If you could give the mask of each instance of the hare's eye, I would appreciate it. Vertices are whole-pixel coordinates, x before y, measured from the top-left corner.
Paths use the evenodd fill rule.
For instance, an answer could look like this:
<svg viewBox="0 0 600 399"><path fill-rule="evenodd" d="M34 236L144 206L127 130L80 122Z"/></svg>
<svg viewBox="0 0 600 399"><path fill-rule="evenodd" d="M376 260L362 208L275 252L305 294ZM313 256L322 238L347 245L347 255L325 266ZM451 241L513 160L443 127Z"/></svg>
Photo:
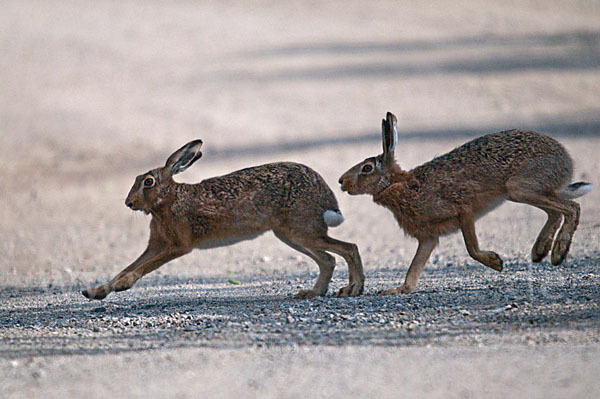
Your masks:
<svg viewBox="0 0 600 399"><path fill-rule="evenodd" d="M147 177L144 181L144 186L147 187L152 187L155 183L155 179L152 177Z"/></svg>
<svg viewBox="0 0 600 399"><path fill-rule="evenodd" d="M361 170L362 173L371 173L373 170L373 166L371 164L367 164L363 166Z"/></svg>

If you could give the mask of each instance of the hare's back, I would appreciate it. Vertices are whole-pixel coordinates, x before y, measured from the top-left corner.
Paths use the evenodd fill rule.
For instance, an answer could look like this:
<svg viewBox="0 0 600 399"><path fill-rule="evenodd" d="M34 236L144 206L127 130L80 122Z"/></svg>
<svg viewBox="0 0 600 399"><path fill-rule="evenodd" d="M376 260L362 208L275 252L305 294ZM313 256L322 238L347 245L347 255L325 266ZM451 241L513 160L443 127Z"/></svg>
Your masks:
<svg viewBox="0 0 600 399"><path fill-rule="evenodd" d="M233 207L238 203L246 203L251 202L257 211L268 213L279 213L282 209L315 208L322 212L329 209L337 209L337 203L333 193L324 180L317 172L305 165L291 162L278 162L245 168L226 175L205 180L201 183L203 187L227 202Z"/></svg>
<svg viewBox="0 0 600 399"><path fill-rule="evenodd" d="M569 179L572 172L572 161L564 147L556 140L548 136L533 131L515 130L509 130L479 137L464 144L448 153L438 157L414 170L417 175L426 176L432 173L440 173L458 177L460 176L498 184L498 180L505 181L511 177L523 173L528 173L527 168L540 169L538 173L551 173L560 181Z"/></svg>

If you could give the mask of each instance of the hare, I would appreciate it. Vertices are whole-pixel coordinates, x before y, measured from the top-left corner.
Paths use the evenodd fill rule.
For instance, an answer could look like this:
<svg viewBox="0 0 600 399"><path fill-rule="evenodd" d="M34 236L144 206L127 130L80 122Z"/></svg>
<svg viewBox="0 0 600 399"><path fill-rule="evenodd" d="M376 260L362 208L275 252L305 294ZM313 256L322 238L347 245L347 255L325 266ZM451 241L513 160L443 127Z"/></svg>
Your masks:
<svg viewBox="0 0 600 399"><path fill-rule="evenodd" d="M194 140L185 145L171 155L164 166L137 176L125 202L130 209L152 215L149 242L145 251L132 263L106 284L82 291L83 295L91 299L104 299L110 292L127 290L139 279L167 262L186 254L196 247L200 249L219 247L254 238L271 229L276 237L292 248L312 258L320 267L320 274L313 289L298 291L296 298L309 298L325 295L335 267L335 259L328 251L342 256L348 264L350 284L339 290L338 296L357 296L363 292L364 277L360 255L356 245L331 238L327 235L328 226L336 226L343 222L335 196L324 180L318 173L306 166L292 162L273 163L240 170L224 176L211 178L196 184L183 184L175 182L172 176L185 170L201 157L202 140Z"/></svg>
<svg viewBox="0 0 600 399"><path fill-rule="evenodd" d="M561 144L549 137L533 131L511 130L481 136L451 151L409 171L403 171L395 161L394 155L397 139L396 117L388 112L382 123L383 154L366 159L343 174L339 180L343 190L352 195L371 194L374 202L391 210L404 232L418 240L418 248L409 268L404 282L401 286L380 292L380 294L407 294L413 291L428 259L440 237L460 229L463 235L468 253L472 258L497 271L502 271L503 262L495 252L480 250L475 230L475 221L505 200L528 204L544 210L549 216L532 249L532 262L541 262L552 248L551 262L555 265L562 263L568 253L573 234L578 226L580 211L579 205L571 200L589 192L592 184L580 182L567 185L572 176L573 166L571 158Z"/></svg>

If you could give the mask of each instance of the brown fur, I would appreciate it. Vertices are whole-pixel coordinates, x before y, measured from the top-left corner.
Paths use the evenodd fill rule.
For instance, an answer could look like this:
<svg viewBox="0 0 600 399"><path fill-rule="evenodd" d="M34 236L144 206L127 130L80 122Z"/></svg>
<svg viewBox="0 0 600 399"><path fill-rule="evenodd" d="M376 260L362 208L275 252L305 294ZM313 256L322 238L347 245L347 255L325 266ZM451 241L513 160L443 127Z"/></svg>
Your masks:
<svg viewBox="0 0 600 399"><path fill-rule="evenodd" d="M391 210L399 224L406 233L419 241L417 252L411 264L404 285L383 293L409 293L415 288L418 278L439 237L461 229L468 252L476 260L498 271L502 271L502 261L496 253L479 249L474 224L476 219L497 206L506 199L535 206L545 211L549 217L532 250L532 260L539 263L552 248L552 263L556 265L561 263L567 255L573 234L578 224L580 209L578 204L560 195L571 179L573 167L571 158L561 144L549 137L533 131L511 130L486 135L473 140L408 172L401 170L394 158L396 118L389 112L382 126L384 153L376 157L368 158L347 171L340 179L342 189L352 195L371 194L374 202ZM555 241L554 236L564 217L564 222Z"/></svg>
<svg viewBox="0 0 600 399"><path fill-rule="evenodd" d="M201 140L196 140L176 151L168 160L164 167L155 169L137 177L126 200L127 207L152 215L148 247L142 255L107 284L82 291L89 299L102 299L112 291L121 291L130 288L138 279L169 261L188 253L195 248L212 248L250 239L270 230L286 244L313 259L320 266L320 274L314 289L300 291L296 297L307 298L325 294L335 266L335 258L326 251L340 255L348 262L350 284L339 291L340 296L354 296L362 293L364 282L361 259L356 245L333 239L327 235L328 227L324 219L324 211L339 211L337 202L333 193L321 176L307 166L289 162L268 164L240 170L224 176L211 178L196 184L182 184L174 181L171 175L183 171L200 157Z"/></svg>

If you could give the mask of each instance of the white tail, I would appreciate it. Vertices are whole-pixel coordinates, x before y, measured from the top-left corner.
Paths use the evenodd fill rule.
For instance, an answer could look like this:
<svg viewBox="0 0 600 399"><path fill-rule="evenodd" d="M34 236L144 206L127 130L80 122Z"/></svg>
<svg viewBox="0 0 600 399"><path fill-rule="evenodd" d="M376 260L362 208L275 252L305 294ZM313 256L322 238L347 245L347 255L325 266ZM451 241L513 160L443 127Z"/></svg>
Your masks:
<svg viewBox="0 0 600 399"><path fill-rule="evenodd" d="M331 227L335 227L339 225L344 221L344 217L343 216L339 210L328 210L323 213L323 218L327 226Z"/></svg>
<svg viewBox="0 0 600 399"><path fill-rule="evenodd" d="M560 192L560 196L566 199L574 199L582 196L590 192L593 186L591 183L582 182L578 182L569 185Z"/></svg>

